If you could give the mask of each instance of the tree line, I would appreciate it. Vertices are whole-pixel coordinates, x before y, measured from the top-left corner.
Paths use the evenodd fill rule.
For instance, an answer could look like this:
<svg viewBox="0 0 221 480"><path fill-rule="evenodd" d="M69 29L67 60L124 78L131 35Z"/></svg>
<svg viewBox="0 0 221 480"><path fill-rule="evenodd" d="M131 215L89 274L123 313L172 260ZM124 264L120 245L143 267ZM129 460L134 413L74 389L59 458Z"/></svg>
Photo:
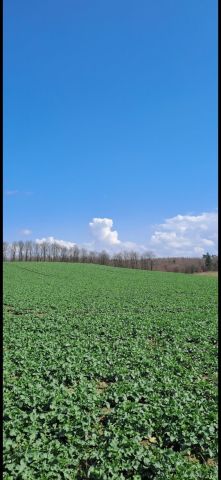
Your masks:
<svg viewBox="0 0 221 480"><path fill-rule="evenodd" d="M182 257L156 258L151 251L140 254L135 251L127 251L109 254L104 250L100 252L93 251L89 251L84 248L80 248L76 245L70 248L57 243L25 241L16 241L11 243L3 242L3 261L13 261L60 262L89 263L119 267L174 272L193 273L218 270L218 256L207 253L201 258L188 258Z"/></svg>

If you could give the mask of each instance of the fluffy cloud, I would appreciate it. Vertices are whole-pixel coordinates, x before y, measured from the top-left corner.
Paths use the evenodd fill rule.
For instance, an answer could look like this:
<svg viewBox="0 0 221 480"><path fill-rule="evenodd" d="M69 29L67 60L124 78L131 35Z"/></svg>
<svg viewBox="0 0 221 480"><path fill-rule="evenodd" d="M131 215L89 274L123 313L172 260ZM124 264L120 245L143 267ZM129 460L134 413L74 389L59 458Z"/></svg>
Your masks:
<svg viewBox="0 0 221 480"><path fill-rule="evenodd" d="M104 249L110 253L114 251L131 250L135 250L138 252L144 251L145 247L130 241L120 241L118 233L116 230L113 230L113 220L109 218L93 218L89 225L91 229L93 235L95 239L94 247L99 250Z"/></svg>
<svg viewBox="0 0 221 480"><path fill-rule="evenodd" d="M45 238L40 239L36 239L36 243L41 244L46 243L51 244L55 244L61 247L65 247L69 249L74 247L77 244L69 241L66 241L57 239L52 236L50 236Z"/></svg>
<svg viewBox="0 0 221 480"><path fill-rule="evenodd" d="M150 244L155 250L156 256L187 256L192 257L197 256L201 256L208 250L212 253L217 253L217 241L218 219L217 212L208 212L198 215L180 215L164 220L166 222L157 226L150 240Z"/></svg>
<svg viewBox="0 0 221 480"><path fill-rule="evenodd" d="M155 226L153 234L145 246L134 242L121 240L117 231L113 227L113 220L109 218L93 218L89 225L95 241L81 244L88 250L93 250L100 251L104 249L110 254L116 252L133 250L141 254L147 252L151 252L158 257L201 257L207 250L212 254L217 254L217 241L218 219L217 212L209 212L198 215L178 215L174 217L166 219L164 223ZM71 248L77 244L71 241L59 240L51 236L46 238L36 239L36 242L40 244L46 242L50 244L56 244L62 247Z"/></svg>
<svg viewBox="0 0 221 480"><path fill-rule="evenodd" d="M21 229L21 234L26 236L31 235L32 231L29 229L23 229L22 231Z"/></svg>
<svg viewBox="0 0 221 480"><path fill-rule="evenodd" d="M121 242L118 238L118 233L116 230L112 230L113 226L113 220L108 218L93 218L92 222L88 223L94 236L96 240L103 243L107 246L113 246L120 245Z"/></svg>

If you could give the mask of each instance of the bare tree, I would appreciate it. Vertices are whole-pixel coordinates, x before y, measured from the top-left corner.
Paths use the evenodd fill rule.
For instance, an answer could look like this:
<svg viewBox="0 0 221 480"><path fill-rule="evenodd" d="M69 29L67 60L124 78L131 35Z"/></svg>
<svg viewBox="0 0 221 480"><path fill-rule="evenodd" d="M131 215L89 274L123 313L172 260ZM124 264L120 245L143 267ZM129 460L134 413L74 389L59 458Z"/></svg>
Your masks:
<svg viewBox="0 0 221 480"><path fill-rule="evenodd" d="M135 251L132 251L128 252L128 266L131 268L137 268L138 266L138 259L139 259L138 255Z"/></svg>
<svg viewBox="0 0 221 480"><path fill-rule="evenodd" d="M40 248L40 260L45 261L46 261L47 254L48 250L48 244L47 242L43 242L39 244Z"/></svg>
<svg viewBox="0 0 221 480"><path fill-rule="evenodd" d="M3 261L6 261L8 258L8 254L9 246L8 242L4 241L3 244Z"/></svg>
<svg viewBox="0 0 221 480"><path fill-rule="evenodd" d="M18 244L18 260L21 261L23 260L24 244L24 242L23 241L19 241Z"/></svg>
<svg viewBox="0 0 221 480"><path fill-rule="evenodd" d="M62 248L61 246L61 261L67 261L68 257L68 248L63 246Z"/></svg>
<svg viewBox="0 0 221 480"><path fill-rule="evenodd" d="M104 250L100 252L98 256L98 262L103 265L108 265L109 263L109 254Z"/></svg>
<svg viewBox="0 0 221 480"><path fill-rule="evenodd" d="M10 257L11 261L15 261L16 260L16 256L18 251L18 244L15 240L10 246Z"/></svg>
<svg viewBox="0 0 221 480"><path fill-rule="evenodd" d="M196 272L205 271L208 265L205 266L205 258L209 257L209 266L212 271L218 271L218 255L206 255L202 258L187 258L183 257L169 258L155 258L153 252L147 251L140 256L136 251L127 251L115 253L111 256L104 250L98 253L93 251L88 252L84 247L80 249L76 244L71 248L63 247L58 243L25 241L25 243L22 241L10 243L3 241L3 260L15 261L16 260L23 261L21 260L29 261L33 260L38 261L57 261L91 263L98 263L104 265L112 265L117 267L134 268L163 271L174 272L192 273Z"/></svg>
<svg viewBox="0 0 221 480"><path fill-rule="evenodd" d="M218 271L218 257L217 255L213 255L211 256L212 260L212 270L214 271Z"/></svg>
<svg viewBox="0 0 221 480"><path fill-rule="evenodd" d="M61 253L61 249L60 245L59 245L55 242L51 244L51 257L53 261L59 261Z"/></svg>
<svg viewBox="0 0 221 480"><path fill-rule="evenodd" d="M127 267L128 267L128 265L130 262L130 253L128 251L124 251L123 253L122 251L122 255L123 265Z"/></svg>
<svg viewBox="0 0 221 480"><path fill-rule="evenodd" d="M87 250L84 248L83 247L80 251L80 260L82 263L86 263L87 261Z"/></svg>
<svg viewBox="0 0 221 480"><path fill-rule="evenodd" d="M124 263L124 258L122 252L121 252L114 254L114 255L112 259L112 262L114 266L119 267L123 267Z"/></svg>
<svg viewBox="0 0 221 480"><path fill-rule="evenodd" d="M89 263L95 263L93 264L99 263L99 255L98 253L94 251L90 251L88 254L88 259Z"/></svg>
<svg viewBox="0 0 221 480"><path fill-rule="evenodd" d="M142 264L143 264L145 269L149 270L153 270L153 260L154 256L153 252L149 251L147 251L142 254Z"/></svg>
<svg viewBox="0 0 221 480"><path fill-rule="evenodd" d="M79 262L79 259L80 251L77 245L74 245L73 250L72 248L73 262Z"/></svg>
<svg viewBox="0 0 221 480"><path fill-rule="evenodd" d="M38 242L35 242L33 245L33 254L34 260L38 262L40 259L40 246Z"/></svg>
<svg viewBox="0 0 221 480"><path fill-rule="evenodd" d="M33 256L33 245L32 241L28 240L27 240L24 245L24 257L25 261L31 261Z"/></svg>

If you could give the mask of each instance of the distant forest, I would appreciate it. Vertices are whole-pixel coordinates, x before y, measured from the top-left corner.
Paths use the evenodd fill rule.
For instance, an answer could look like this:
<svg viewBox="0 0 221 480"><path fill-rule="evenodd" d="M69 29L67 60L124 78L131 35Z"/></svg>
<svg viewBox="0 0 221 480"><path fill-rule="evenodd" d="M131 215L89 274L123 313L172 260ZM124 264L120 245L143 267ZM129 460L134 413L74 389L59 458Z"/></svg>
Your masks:
<svg viewBox="0 0 221 480"><path fill-rule="evenodd" d="M119 267L170 272L197 273L209 271L218 271L218 256L207 253L200 258L171 257L167 258L156 258L152 252L147 252L141 255L135 251L127 251L116 253L110 255L104 250L100 252L88 251L84 248L80 248L76 245L70 248L54 243L43 242L39 243L31 241L19 241L11 243L3 242L3 261L10 261L64 262L81 263L88 263Z"/></svg>

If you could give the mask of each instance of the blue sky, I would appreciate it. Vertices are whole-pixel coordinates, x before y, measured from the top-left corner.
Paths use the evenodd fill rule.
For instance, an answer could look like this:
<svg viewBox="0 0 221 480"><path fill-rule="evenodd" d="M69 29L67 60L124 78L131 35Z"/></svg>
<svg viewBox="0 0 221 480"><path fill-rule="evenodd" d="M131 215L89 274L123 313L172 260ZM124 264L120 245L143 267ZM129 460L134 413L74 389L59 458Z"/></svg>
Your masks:
<svg viewBox="0 0 221 480"><path fill-rule="evenodd" d="M87 243L96 248L111 246L111 239L104 228L117 232L118 247L126 247L128 242L155 250L159 254L187 253L195 255L197 247L203 249L202 239L212 241L207 247L215 251L217 192L217 0L106 0L38 0L4 0L4 18L3 133L4 175L4 236L6 240L52 237L82 244ZM167 241L165 234L169 229L175 239L175 244ZM208 235L198 236L203 221ZM183 245L180 232L185 230L182 222L187 223ZM185 250L185 240L192 239L192 245ZM164 234L156 244L156 232ZM93 223L93 218L102 220Z"/></svg>

